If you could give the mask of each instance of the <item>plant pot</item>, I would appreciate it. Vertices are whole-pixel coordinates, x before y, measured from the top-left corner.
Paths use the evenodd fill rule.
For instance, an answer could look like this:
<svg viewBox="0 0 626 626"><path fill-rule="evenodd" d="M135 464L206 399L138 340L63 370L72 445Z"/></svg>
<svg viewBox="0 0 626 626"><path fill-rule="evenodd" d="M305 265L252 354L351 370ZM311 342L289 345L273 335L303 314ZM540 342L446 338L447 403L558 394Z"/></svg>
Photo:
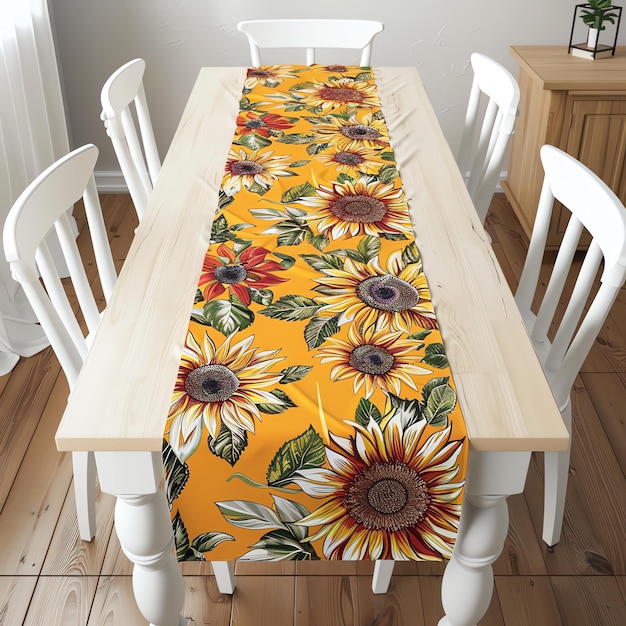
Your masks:
<svg viewBox="0 0 626 626"><path fill-rule="evenodd" d="M588 34L587 45L588 47L595 50L597 46L599 34L599 29L589 27Z"/></svg>

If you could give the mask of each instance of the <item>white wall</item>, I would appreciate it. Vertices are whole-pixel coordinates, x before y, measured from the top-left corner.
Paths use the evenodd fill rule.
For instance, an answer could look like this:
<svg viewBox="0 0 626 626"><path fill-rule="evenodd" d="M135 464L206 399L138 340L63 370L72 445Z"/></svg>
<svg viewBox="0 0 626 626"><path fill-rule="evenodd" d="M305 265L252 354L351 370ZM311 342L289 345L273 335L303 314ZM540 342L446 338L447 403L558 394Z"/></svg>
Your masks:
<svg viewBox="0 0 626 626"><path fill-rule="evenodd" d="M445 134L453 150L458 146L471 77L468 68L469 54L480 51L500 61L516 76L519 70L508 52L509 45L554 44L567 46L576 0L444 0L440 2L421 0L363 0L341 3L336 0L318 0L314 3L287 0L49 0L54 17L73 146L93 142L101 148L98 170L119 170L117 162L100 120L99 94L102 85L111 72L130 59L140 56L148 62L144 81L161 156L165 155L199 68L204 65L246 66L250 62L246 38L235 29L237 21L248 18L271 17L355 17L377 19L385 23L385 29L375 40L372 64L382 66L418 66ZM626 30L624 26L618 43L625 43ZM356 62L356 57L340 62Z"/></svg>

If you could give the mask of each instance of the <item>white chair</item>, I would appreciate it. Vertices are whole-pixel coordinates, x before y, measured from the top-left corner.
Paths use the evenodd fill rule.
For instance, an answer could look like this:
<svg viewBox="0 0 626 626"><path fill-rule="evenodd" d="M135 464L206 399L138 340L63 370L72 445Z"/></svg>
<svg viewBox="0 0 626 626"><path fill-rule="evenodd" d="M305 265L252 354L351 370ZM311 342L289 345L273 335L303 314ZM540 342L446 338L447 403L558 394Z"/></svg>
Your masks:
<svg viewBox="0 0 626 626"><path fill-rule="evenodd" d="M32 182L18 198L10 210L4 227L3 240L6 259L10 264L12 275L19 282L56 354L67 378L71 390L74 386L88 351L89 339L85 337L64 288L45 240L46 235L53 227L56 232L88 333L94 333L100 321L100 314L76 243L68 216L68 210L79 198L83 199L99 277L106 302L110 297L117 278L93 175L98 153L96 146L89 144L72 152L49 167ZM73 453L74 485L80 538L90 541L95 534L95 497L96 471L93 453Z"/></svg>
<svg viewBox="0 0 626 626"><path fill-rule="evenodd" d="M516 80L505 68L491 58L479 53L472 53L471 63L474 74L457 162L481 221L484 221L498 181L510 137L513 132L520 98L520 91Z"/></svg>
<svg viewBox="0 0 626 626"><path fill-rule="evenodd" d="M140 221L144 213L147 203L160 171L161 163L156 144L143 85L143 77L145 69L145 60L136 59L127 63L114 72L105 83L101 92L101 102L103 109L101 116L113 146ZM133 102L138 126L138 133L132 111Z"/></svg>
<svg viewBox="0 0 626 626"><path fill-rule="evenodd" d="M249 42L253 67L261 66L260 49L267 48L306 48L306 65L315 64L315 50L323 48L352 49L361 50L360 66L369 66L374 36L383 30L383 24L377 21L342 19L269 19L265 20L250 20L238 22L237 29L246 34Z"/></svg>
<svg viewBox="0 0 626 626"><path fill-rule="evenodd" d="M515 298L532 341L564 420L571 434L571 415L570 394L574 381L600 330L626 278L626 209L607 185L585 166L571 156L552 146L545 145L540 150L545 176L528 252ZM563 518L569 463L569 451L545 453L545 481L543 539L550 547L559 541ZM545 293L535 316L531 310L539 279L549 225L555 199L572 212ZM564 288L583 229L591 234L592 240L576 279L573 291ZM552 342L547 337L559 303L568 303ZM593 287L597 286L597 273L603 263L600 284L585 315L584 310Z"/></svg>

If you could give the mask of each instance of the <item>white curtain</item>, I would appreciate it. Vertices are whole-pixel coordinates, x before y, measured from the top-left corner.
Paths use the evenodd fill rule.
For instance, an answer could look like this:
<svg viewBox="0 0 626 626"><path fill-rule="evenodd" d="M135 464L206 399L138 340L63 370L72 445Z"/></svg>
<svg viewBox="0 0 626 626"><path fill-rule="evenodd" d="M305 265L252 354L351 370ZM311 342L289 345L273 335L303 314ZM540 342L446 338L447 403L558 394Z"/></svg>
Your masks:
<svg viewBox="0 0 626 626"><path fill-rule="evenodd" d="M3 227L9 209L22 191L45 168L69 151L68 136L47 0L0 0L0 227ZM10 371L21 356L30 356L43 349L48 344L19 286L11 277L9 267L2 252L0 256L0 376Z"/></svg>

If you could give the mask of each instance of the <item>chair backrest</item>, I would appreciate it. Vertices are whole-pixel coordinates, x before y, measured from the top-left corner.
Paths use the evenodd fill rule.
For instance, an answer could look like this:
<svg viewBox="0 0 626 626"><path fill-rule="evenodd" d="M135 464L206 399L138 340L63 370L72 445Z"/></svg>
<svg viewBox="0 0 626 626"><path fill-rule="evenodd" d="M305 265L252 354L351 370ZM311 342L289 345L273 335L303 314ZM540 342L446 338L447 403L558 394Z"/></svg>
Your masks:
<svg viewBox="0 0 626 626"><path fill-rule="evenodd" d="M12 275L20 283L58 358L72 389L88 350L87 343L62 282L45 240L47 234L54 226L65 259L77 300L89 332L95 332L100 320L100 314L74 235L67 211L78 199L83 198L87 220L102 289L108 304L116 279L116 274L93 174L98 154L96 146L88 144L72 152L54 163L38 176L22 193L9 211L4 227L3 240L6 259L10 264Z"/></svg>
<svg viewBox="0 0 626 626"><path fill-rule="evenodd" d="M136 59L127 63L114 72L105 83L101 92L101 102L103 109L101 117L112 143L140 221L145 211L145 208L160 171L161 163L156 144L144 89L143 82L145 63L144 59ZM138 125L137 131L131 105L133 104Z"/></svg>
<svg viewBox="0 0 626 626"><path fill-rule="evenodd" d="M573 157L552 146L544 145L540 151L545 176L528 252L515 298L534 345L548 344L549 349L538 352L555 398L561 409L567 405L573 383L606 318L613 303L626 278L626 210L617 196L600 178ZM531 312L531 306L536 293L555 198L572 212L536 317ZM564 289L583 230L591 234L592 240L581 266L572 291ZM559 304L564 299L568 303L551 345L548 341L547 335ZM600 285L597 291L597 275L602 262ZM583 316L589 295L593 295L589 308Z"/></svg>
<svg viewBox="0 0 626 626"><path fill-rule="evenodd" d="M369 66L373 40L376 34L381 32L384 27L381 22L368 20L334 19L269 19L265 20L250 20L238 22L237 29L248 36L253 67L261 66L260 49L267 48L306 48L306 65L315 64L315 50L324 48L353 49L361 50L360 66Z"/></svg>
<svg viewBox="0 0 626 626"><path fill-rule="evenodd" d="M457 162L466 182L472 200L482 221L484 221L497 184L510 136L513 132L520 98L520 91L517 81L503 66L483 54L473 53L471 57L471 63L474 74Z"/></svg>

